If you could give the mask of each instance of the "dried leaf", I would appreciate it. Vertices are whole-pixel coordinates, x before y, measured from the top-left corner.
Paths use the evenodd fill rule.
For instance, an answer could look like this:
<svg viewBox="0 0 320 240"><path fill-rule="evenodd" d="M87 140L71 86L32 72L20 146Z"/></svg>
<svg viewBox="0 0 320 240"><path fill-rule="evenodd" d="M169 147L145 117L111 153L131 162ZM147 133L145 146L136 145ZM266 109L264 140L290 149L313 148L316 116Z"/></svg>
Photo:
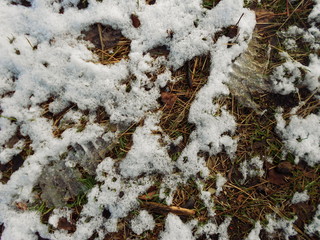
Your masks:
<svg viewBox="0 0 320 240"><path fill-rule="evenodd" d="M6 142L6 147L11 148L15 147L14 146L20 139L17 135L17 134L13 136Z"/></svg>
<svg viewBox="0 0 320 240"><path fill-rule="evenodd" d="M105 26L101 24L100 23L101 29L101 33L99 30L98 24L91 25L88 30L81 32L84 36L84 40L91 42L96 48L98 48L102 49L102 47L107 49L116 46L120 39L124 37L121 33L121 31L119 30L114 29L110 26L109 25ZM103 45L103 46L101 44L102 41Z"/></svg>
<svg viewBox="0 0 320 240"><path fill-rule="evenodd" d="M156 196L157 192L158 191L152 191L154 192L150 192L144 195L140 196L139 197L140 200L149 200L153 198L155 194Z"/></svg>
<svg viewBox="0 0 320 240"><path fill-rule="evenodd" d="M268 175L267 180L271 183L277 185L283 185L287 183L286 180L286 175L279 173L275 170L275 168L268 170Z"/></svg>
<svg viewBox="0 0 320 240"><path fill-rule="evenodd" d="M287 184L288 181L287 181L292 175L292 171L294 170L294 166L289 162L283 162L281 163L275 167L268 163L266 163L266 168L268 169L267 180L271 183L277 185L282 185Z"/></svg>
<svg viewBox="0 0 320 240"><path fill-rule="evenodd" d="M264 10L265 9L258 9L256 10L255 11L257 24L267 24L271 22L271 21L275 16L275 14L273 12Z"/></svg>
<svg viewBox="0 0 320 240"><path fill-rule="evenodd" d="M234 25L231 25L231 26L227 28L227 31L226 36L231 37L229 38L233 38L237 36L239 31L239 30L238 26Z"/></svg>
<svg viewBox="0 0 320 240"><path fill-rule="evenodd" d="M168 46L161 45L163 46L159 46L152 49L148 51L150 55L150 56L155 58L159 56L168 56L170 52L167 47Z"/></svg>
<svg viewBox="0 0 320 240"><path fill-rule="evenodd" d="M281 162L276 168L276 171L279 173L283 174L287 174L287 175L291 174L295 167L296 166L293 166L290 162L286 161L285 162Z"/></svg>
<svg viewBox="0 0 320 240"><path fill-rule="evenodd" d="M239 203L243 202L243 201L245 198L246 197L242 194L240 194L237 198L237 202Z"/></svg>
<svg viewBox="0 0 320 240"><path fill-rule="evenodd" d="M68 221L67 218L63 217L59 219L57 228L60 229L66 230L72 232L76 231L76 226Z"/></svg>
<svg viewBox="0 0 320 240"><path fill-rule="evenodd" d="M193 209L194 209L196 201L195 200L192 196L189 200L188 198L188 201L181 206L182 208Z"/></svg>
<svg viewBox="0 0 320 240"><path fill-rule="evenodd" d="M131 17L132 25L136 28L140 27L141 23L137 15L133 14L131 14Z"/></svg>
<svg viewBox="0 0 320 240"><path fill-rule="evenodd" d="M175 94L167 92L162 92L161 95L161 100L165 105L166 103L166 107L171 108L172 108L175 103L177 99L177 96Z"/></svg>
<svg viewBox="0 0 320 240"><path fill-rule="evenodd" d="M148 5L152 5L156 3L156 0L146 0L146 2Z"/></svg>
<svg viewBox="0 0 320 240"><path fill-rule="evenodd" d="M17 208L21 210L26 211L28 208L26 203L22 202L17 202L16 205Z"/></svg>

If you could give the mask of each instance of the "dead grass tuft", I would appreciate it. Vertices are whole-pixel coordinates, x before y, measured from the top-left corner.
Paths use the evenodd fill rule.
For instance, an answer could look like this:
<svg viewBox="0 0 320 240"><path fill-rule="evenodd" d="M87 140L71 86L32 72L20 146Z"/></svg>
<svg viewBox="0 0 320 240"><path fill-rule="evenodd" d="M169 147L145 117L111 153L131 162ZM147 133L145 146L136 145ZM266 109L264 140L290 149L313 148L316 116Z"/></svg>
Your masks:
<svg viewBox="0 0 320 240"><path fill-rule="evenodd" d="M130 52L130 47L131 41L123 36L120 30L114 29L110 26L106 25L102 25L101 23L97 23L88 27L90 28L82 32L84 36L84 40L88 41L92 43L94 47L89 49L98 56L98 60L93 62L98 63L105 65L112 64L119 62L123 59L127 59Z"/></svg>
<svg viewBox="0 0 320 240"><path fill-rule="evenodd" d="M210 63L210 55L196 57L180 69L173 73L173 76L176 81L173 83L168 84L166 88L162 90L162 99L161 99L163 106L161 110L163 114L159 124L166 134L172 139L182 136L183 138L183 147L186 145L190 134L193 130L194 126L188 122L188 115L191 104L200 88L206 83L209 75ZM167 95L167 98L163 97Z"/></svg>

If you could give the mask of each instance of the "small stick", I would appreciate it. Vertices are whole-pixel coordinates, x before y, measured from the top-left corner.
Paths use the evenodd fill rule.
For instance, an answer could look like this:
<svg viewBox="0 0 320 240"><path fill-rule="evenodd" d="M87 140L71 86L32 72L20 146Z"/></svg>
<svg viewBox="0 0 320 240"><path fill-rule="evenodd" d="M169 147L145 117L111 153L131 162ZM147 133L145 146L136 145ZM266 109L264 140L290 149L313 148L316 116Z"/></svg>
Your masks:
<svg viewBox="0 0 320 240"><path fill-rule="evenodd" d="M235 25L237 26L244 15L244 14L243 12L239 19Z"/></svg>
<svg viewBox="0 0 320 240"><path fill-rule="evenodd" d="M142 205L152 212L158 213L161 214L173 213L177 215L184 216L188 216L195 215L195 210L184 208L173 206L169 206L162 204L154 202L143 202Z"/></svg>
<svg viewBox="0 0 320 240"><path fill-rule="evenodd" d="M104 52L104 46L102 34L102 28L100 23L97 24L98 28L98 29L100 41L102 52L102 56L101 57L103 61L104 55L103 50Z"/></svg>
<svg viewBox="0 0 320 240"><path fill-rule="evenodd" d="M191 65L189 59L186 63L186 79L188 84L191 89L193 85L192 80L190 74L190 67Z"/></svg>
<svg viewBox="0 0 320 240"><path fill-rule="evenodd" d="M198 58L196 58L194 62L194 63L191 79L191 83L193 83L194 77L196 73L196 68L198 64Z"/></svg>

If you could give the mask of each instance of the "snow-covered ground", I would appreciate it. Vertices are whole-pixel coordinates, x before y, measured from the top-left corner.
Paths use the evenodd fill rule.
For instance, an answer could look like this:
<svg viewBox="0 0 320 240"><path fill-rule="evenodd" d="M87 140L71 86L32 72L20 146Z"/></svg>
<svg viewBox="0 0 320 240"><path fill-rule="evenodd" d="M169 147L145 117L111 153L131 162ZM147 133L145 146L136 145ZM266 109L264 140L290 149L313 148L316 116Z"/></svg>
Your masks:
<svg viewBox="0 0 320 240"><path fill-rule="evenodd" d="M11 148L6 147L6 142L18 132L31 139L34 153L27 158L19 170L14 172L6 184L0 184L0 223L4 224L3 240L22 240L37 239L36 234L49 239L87 239L96 231L100 240L109 232L117 232L117 222L138 206L137 198L153 184L153 176L160 173L164 175L161 185L164 191L160 196L170 205L176 187L191 177L200 176L205 180L209 174L205 161L198 153L207 152L213 156L224 150L232 158L237 150L237 141L233 136L237 126L234 118L230 112L214 103L213 99L230 93L226 84L233 60L246 50L256 24L254 12L243 7L243 0L223 0L211 10L203 9L201 0L157 0L155 4L149 5L142 0L106 0L102 1L88 0L88 8L79 10L76 6L79 0L31 0L31 7L11 4L20 0L1 0L0 5L0 115L0 163L5 164L20 151L24 140L19 141ZM41 223L39 214L34 211L24 211L16 207L17 203L35 201L32 192L43 170L50 167L50 162L66 152L69 145L93 142L100 137L107 139L116 137L121 131L106 131L105 127L94 122L95 112L99 106L104 107L113 125L128 126L144 118L144 125L138 127L133 135L133 146L116 170L116 159L106 158L97 166L96 178L102 185L93 187L88 196L88 202L84 206L73 235L64 230L49 232L48 226ZM160 89L173 80L170 70L180 68L193 57L209 53L211 57L210 75L206 84L199 91L190 109L189 122L195 124L195 130L191 133L189 142L175 163L168 155L167 146L178 139L169 139L158 124L162 114L159 108ZM297 163L302 157L312 166L319 164L320 142L320 114L312 114L303 119L293 115L287 125L279 112L277 129L287 148L297 156ZM104 65L93 63L96 58L88 48L92 44L83 40L80 33L94 23L100 23L120 30L125 37L131 40L131 48L128 59L111 65ZM275 91L286 94L295 90L295 77L301 77L300 68L307 68L307 73L302 81L312 92L319 87L320 68L318 55L310 55L310 66L302 66L289 60L273 74ZM166 228L160 235L160 239L194 239L198 235L219 233L220 239L228 239L227 228L230 223L229 217L219 226L213 221L198 228L196 220L184 224L176 215L169 214L166 219ZM55 99L48 105L51 113L58 113L72 103L76 103L79 110L88 110L89 122L81 133L72 127L63 132L60 138L53 137L53 120L43 117L43 110L40 105L51 98ZM314 48L319 48L319 30L315 25L320 22L319 14L320 0L315 0L316 4L309 20L314 22L313 28L301 33L313 44ZM137 234L153 229L155 225L152 215L143 210L131 222L133 231ZM270 215L266 230L271 232L276 228L284 228L287 237L296 234L291 221L278 219ZM242 165L243 177L263 174L260 159L253 159ZM235 25L242 15L238 24L239 34L233 38L222 36L216 42L212 37L223 28ZM161 57L155 61L146 51L164 45L170 50L169 58ZM60 216L68 216L68 209L55 209L48 222L55 227ZM211 194L203 189L198 183L202 198L208 209L212 209ZM319 221L316 217L306 228L309 234L319 232ZM259 222L246 239L257 239L262 227ZM155 73L161 65L166 69L152 82L148 77L148 73ZM124 81L133 75L136 79L128 93ZM216 186L218 194L226 180L219 175ZM141 24L138 28L132 25L131 14L138 16ZM104 208L109 208L111 217L107 220L101 216ZM284 67L293 73L293 78L284 77ZM304 200L308 197L296 195L293 202ZM298 30L289 30L293 39L299 34ZM65 13L59 13L62 6ZM172 37L168 36L168 32L174 33ZM119 197L121 191L125 197ZM234 45L227 44L232 40Z"/></svg>

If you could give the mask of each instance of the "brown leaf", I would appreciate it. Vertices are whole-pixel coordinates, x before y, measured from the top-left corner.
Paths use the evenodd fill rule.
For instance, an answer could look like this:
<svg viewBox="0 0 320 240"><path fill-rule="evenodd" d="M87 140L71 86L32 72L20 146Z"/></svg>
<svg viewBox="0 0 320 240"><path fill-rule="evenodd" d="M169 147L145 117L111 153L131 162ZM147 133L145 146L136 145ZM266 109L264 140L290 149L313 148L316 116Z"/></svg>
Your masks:
<svg viewBox="0 0 320 240"><path fill-rule="evenodd" d="M294 169L296 167L294 166L289 162L287 161L284 162L282 162L276 167L276 171L279 173L286 174L290 175Z"/></svg>
<svg viewBox="0 0 320 240"><path fill-rule="evenodd" d="M316 210L314 206L311 204L307 202L302 202L295 204L291 205L292 212L298 217L295 223L299 228L302 228L306 222L310 221L313 215L312 213Z"/></svg>
<svg viewBox="0 0 320 240"><path fill-rule="evenodd" d="M266 168L268 169L267 180L271 183L277 185L282 185L287 184L287 180L292 174L293 169L294 171L294 166L289 162L282 162L277 166L276 167L268 163L266 163Z"/></svg>
<svg viewBox="0 0 320 240"><path fill-rule="evenodd" d="M239 203L243 202L243 201L245 198L246 197L242 194L240 194L237 198L237 202Z"/></svg>
<svg viewBox="0 0 320 240"><path fill-rule="evenodd" d="M158 191L152 191L154 192L150 192L144 195L140 196L139 197L140 200L148 200L152 199L157 192Z"/></svg>
<svg viewBox="0 0 320 240"><path fill-rule="evenodd" d="M286 179L286 176L283 174L279 173L274 169L276 168L273 168L268 171L268 175L267 180L271 183L277 185L283 185L287 183L285 179Z"/></svg>
<svg viewBox="0 0 320 240"><path fill-rule="evenodd" d="M231 25L231 26L227 28L227 31L226 36L231 37L229 38L233 38L237 36L239 31L239 30L238 26L234 25Z"/></svg>
<svg viewBox="0 0 320 240"><path fill-rule="evenodd" d="M161 95L161 100L165 105L166 103L166 107L171 108L172 108L175 103L177 99L177 96L175 94L167 92L162 92Z"/></svg>
<svg viewBox="0 0 320 240"><path fill-rule="evenodd" d="M15 135L9 139L6 143L6 146L9 148L13 148L16 143L20 140L18 136L16 135Z"/></svg>
<svg viewBox="0 0 320 240"><path fill-rule="evenodd" d="M146 2L148 5L152 5L156 3L156 0L146 0Z"/></svg>
<svg viewBox="0 0 320 240"><path fill-rule="evenodd" d="M264 10L265 9L258 9L256 10L255 11L257 24L266 24L270 23L270 22L275 16L275 14L273 12Z"/></svg>
<svg viewBox="0 0 320 240"><path fill-rule="evenodd" d="M136 28L140 27L141 23L137 15L133 14L131 14L131 17L132 25Z"/></svg>
<svg viewBox="0 0 320 240"><path fill-rule="evenodd" d="M21 210L26 211L28 208L26 203L22 202L17 202L16 205L17 208Z"/></svg>
<svg viewBox="0 0 320 240"><path fill-rule="evenodd" d="M84 36L84 40L91 42L96 48L98 48L102 49L101 41L103 43L103 47L107 49L116 46L117 44L123 36L120 30L113 29L111 26L105 26L101 24L100 25L100 31L99 29L98 24L91 25L88 30L84 31L81 32Z"/></svg>
<svg viewBox="0 0 320 240"><path fill-rule="evenodd" d="M60 229L66 230L72 232L76 231L76 226L68 221L67 218L63 217L59 219L57 228Z"/></svg>
<svg viewBox="0 0 320 240"><path fill-rule="evenodd" d="M166 56L168 56L170 52L167 47L168 46L161 45L163 46L159 46L152 49L148 51L151 57Z"/></svg>

